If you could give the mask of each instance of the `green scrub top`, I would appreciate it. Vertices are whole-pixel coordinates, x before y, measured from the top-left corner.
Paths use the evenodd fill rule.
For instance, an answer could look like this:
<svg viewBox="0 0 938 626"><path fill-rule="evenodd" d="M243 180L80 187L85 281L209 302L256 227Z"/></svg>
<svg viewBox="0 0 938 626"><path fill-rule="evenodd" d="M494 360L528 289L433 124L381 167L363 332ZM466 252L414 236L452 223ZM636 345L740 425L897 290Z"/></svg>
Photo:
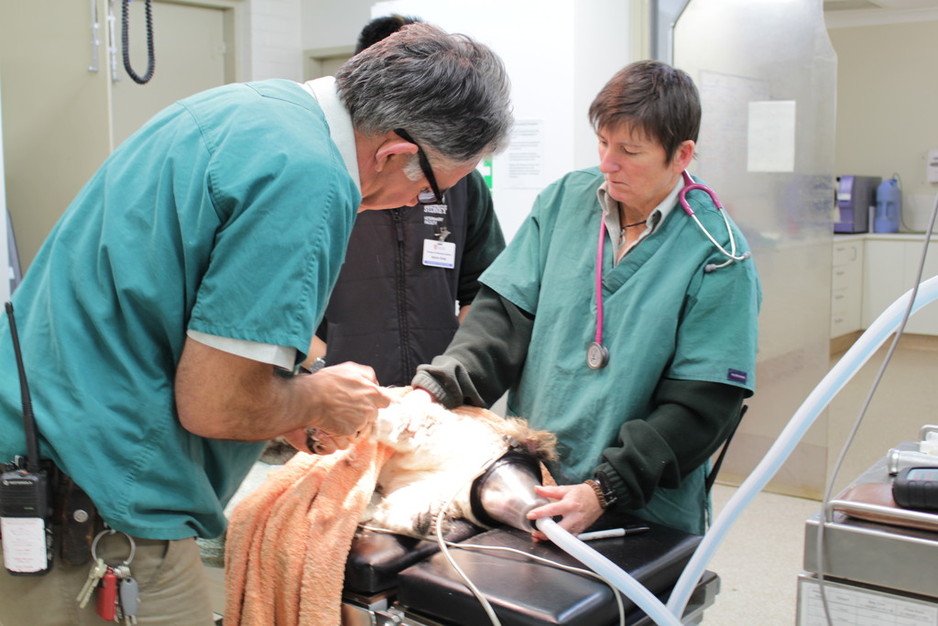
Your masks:
<svg viewBox="0 0 938 626"><path fill-rule="evenodd" d="M596 195L604 176L595 168L569 174L540 194L532 211L504 253L484 273L480 281L534 317L533 332L521 377L509 392L508 412L526 418L533 427L553 431L561 444L558 483L576 483L592 476L607 447L622 447L618 433L624 421L644 418L653 410L652 396L661 378L725 383L753 391L757 336L757 316L762 293L752 259L707 273L703 266L725 259L681 208L674 208L652 234L615 265L613 245L604 245L602 295L604 308L603 343L609 350L609 363L597 371L587 367L586 350L595 337L597 318L595 287L597 242L603 211ZM708 499L703 486L706 464L686 477L678 489L658 488L639 516L690 532L704 532ZM704 192L691 192L688 197L701 222L728 249L726 226ZM744 236L732 225L740 254L749 249Z"/></svg>
<svg viewBox="0 0 938 626"><path fill-rule="evenodd" d="M173 379L188 329L219 336L290 347L304 356L338 273L361 198L333 141L319 104L299 85L286 80L231 85L201 93L167 108L119 147L77 196L53 230L12 298L41 438L41 451L86 490L109 525L132 535L157 539L219 536L225 528L224 507L262 450L265 443L215 440L195 436L181 426L174 407ZM5 319L0 327L0 461L24 452L20 404L9 331Z"/></svg>

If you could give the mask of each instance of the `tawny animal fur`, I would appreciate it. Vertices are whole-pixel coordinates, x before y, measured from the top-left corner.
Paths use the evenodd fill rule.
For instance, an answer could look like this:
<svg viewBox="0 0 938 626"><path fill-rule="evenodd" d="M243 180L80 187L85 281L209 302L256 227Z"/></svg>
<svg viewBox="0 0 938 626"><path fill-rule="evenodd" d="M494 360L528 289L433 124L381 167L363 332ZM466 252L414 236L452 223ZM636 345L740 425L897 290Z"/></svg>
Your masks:
<svg viewBox="0 0 938 626"><path fill-rule="evenodd" d="M380 471L372 500L361 521L399 533L423 535L429 534L441 508L450 502L442 520L464 518L483 526L472 514L469 496L472 482L489 464L514 446L522 447L540 460L554 459L556 439L550 432L532 430L523 419L504 418L486 409L465 406L450 410L427 400L425 394L408 394L409 388L401 388L398 400L379 412L372 433L377 441L394 449L395 453Z"/></svg>

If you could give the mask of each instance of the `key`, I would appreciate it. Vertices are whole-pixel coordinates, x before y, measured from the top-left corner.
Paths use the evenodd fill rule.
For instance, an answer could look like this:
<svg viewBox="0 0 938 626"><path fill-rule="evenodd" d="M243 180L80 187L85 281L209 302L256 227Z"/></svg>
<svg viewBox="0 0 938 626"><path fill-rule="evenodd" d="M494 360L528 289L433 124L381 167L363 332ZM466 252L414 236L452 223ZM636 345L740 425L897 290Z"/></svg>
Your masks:
<svg viewBox="0 0 938 626"><path fill-rule="evenodd" d="M87 579L76 599L79 604L80 608L84 608L89 601L99 581L109 569L102 558L98 558L92 565Z"/></svg>
<svg viewBox="0 0 938 626"><path fill-rule="evenodd" d="M136 616L139 600L139 589L137 581L130 575L128 570L128 576L120 578L119 585L119 601L125 625L130 626L137 623Z"/></svg>
<svg viewBox="0 0 938 626"><path fill-rule="evenodd" d="M117 601L117 577L113 569L109 567L106 572L102 577L98 587L97 596L97 613L104 621L114 621L116 617Z"/></svg>
<svg viewBox="0 0 938 626"><path fill-rule="evenodd" d="M117 579L116 609L116 613L114 621L120 623L125 623L125 617L120 599L120 588L122 580L131 576L129 567L127 562L125 562L120 565L110 566ZM126 623L130 623L128 619Z"/></svg>

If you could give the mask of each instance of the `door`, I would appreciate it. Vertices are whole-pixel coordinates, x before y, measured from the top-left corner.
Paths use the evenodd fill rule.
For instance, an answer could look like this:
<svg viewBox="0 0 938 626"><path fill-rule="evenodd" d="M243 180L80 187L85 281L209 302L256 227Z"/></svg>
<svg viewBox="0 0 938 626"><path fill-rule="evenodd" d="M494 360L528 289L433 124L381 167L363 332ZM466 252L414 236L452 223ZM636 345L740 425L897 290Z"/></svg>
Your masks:
<svg viewBox="0 0 938 626"><path fill-rule="evenodd" d="M225 84L228 42L225 37L225 8L211 7L152 1L152 14L154 57L154 74L145 85L138 84L131 79L124 67L121 50L122 37L120 3L114 3L118 25L115 30L117 49L117 82L112 81L112 146L117 146L152 116L171 103L203 90ZM131 68L140 78L146 74L148 65L145 8L144 2L130 2L129 7L129 47Z"/></svg>

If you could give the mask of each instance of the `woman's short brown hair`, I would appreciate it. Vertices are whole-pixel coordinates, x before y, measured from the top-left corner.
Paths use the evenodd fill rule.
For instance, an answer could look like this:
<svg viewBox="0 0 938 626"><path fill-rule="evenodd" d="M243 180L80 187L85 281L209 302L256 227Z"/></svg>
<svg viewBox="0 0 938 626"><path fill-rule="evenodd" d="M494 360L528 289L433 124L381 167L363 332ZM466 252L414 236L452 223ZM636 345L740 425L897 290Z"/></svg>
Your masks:
<svg viewBox="0 0 938 626"><path fill-rule="evenodd" d="M627 124L642 131L662 145L670 162L679 146L686 140L697 140L700 125L701 109L698 91L689 75L682 71L662 62L651 60L646 60L630 64L615 74L600 91L590 106L589 119L595 131Z"/></svg>

